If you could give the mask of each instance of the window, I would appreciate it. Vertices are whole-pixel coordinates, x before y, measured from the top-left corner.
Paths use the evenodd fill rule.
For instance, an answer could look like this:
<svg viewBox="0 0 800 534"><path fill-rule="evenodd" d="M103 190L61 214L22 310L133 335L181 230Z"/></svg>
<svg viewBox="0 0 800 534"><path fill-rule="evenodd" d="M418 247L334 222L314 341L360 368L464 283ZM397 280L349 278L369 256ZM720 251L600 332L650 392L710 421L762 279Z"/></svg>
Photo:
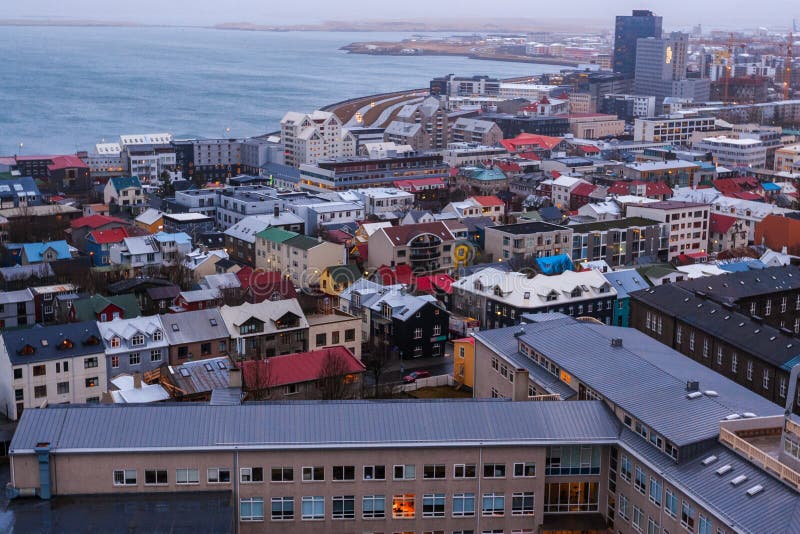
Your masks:
<svg viewBox="0 0 800 534"><path fill-rule="evenodd" d="M453 495L453 511L452 513L453 517L473 517L475 514L475 497L474 493L457 493Z"/></svg>
<svg viewBox="0 0 800 534"><path fill-rule="evenodd" d="M635 489L644 495L646 490L646 475L644 470L637 465L635 469L635 473L634 484Z"/></svg>
<svg viewBox="0 0 800 534"><path fill-rule="evenodd" d="M199 469L185 468L183 469L176 469L176 484L199 484Z"/></svg>
<svg viewBox="0 0 800 534"><path fill-rule="evenodd" d="M303 496L301 500L301 519L306 520L320 520L324 519L324 496Z"/></svg>
<svg viewBox="0 0 800 534"><path fill-rule="evenodd" d="M723 351L722 347L718 347L717 352L717 365L720 366L723 364Z"/></svg>
<svg viewBox="0 0 800 534"><path fill-rule="evenodd" d="M385 466L381 465L372 465L368 466L363 466L363 480L385 480Z"/></svg>
<svg viewBox="0 0 800 534"><path fill-rule="evenodd" d="M398 479L411 480L415 479L415 465L395 465L393 469L393 477L396 481Z"/></svg>
<svg viewBox="0 0 800 534"><path fill-rule="evenodd" d="M483 470L483 474L484 478L504 478L506 469L505 464L484 464Z"/></svg>
<svg viewBox="0 0 800 534"><path fill-rule="evenodd" d="M598 511L598 482L563 482L559 483L545 483L544 508L544 513L565 512L577 512Z"/></svg>
<svg viewBox="0 0 800 534"><path fill-rule="evenodd" d="M167 470L160 470L152 469L150 470L145 470L145 480L144 485L168 485L168 479Z"/></svg>
<svg viewBox="0 0 800 534"><path fill-rule="evenodd" d="M111 338L110 343L111 348L118 348L121 346L121 342L120 338L116 336Z"/></svg>
<svg viewBox="0 0 800 534"><path fill-rule="evenodd" d="M425 464L423 471L423 479L444 479L446 475L445 474L446 469L444 464Z"/></svg>
<svg viewBox="0 0 800 534"><path fill-rule="evenodd" d="M748 381L752 381L753 377L753 365L752 360L748 360L747 362L746 371L746 377Z"/></svg>
<svg viewBox="0 0 800 534"><path fill-rule="evenodd" d="M69 392L69 382L61 382L57 383L57 394L68 394Z"/></svg>
<svg viewBox="0 0 800 534"><path fill-rule="evenodd" d="M770 378L769 374L769 370L765 368L763 371L763 375L762 382L763 388L766 389L769 387L769 382Z"/></svg>
<svg viewBox="0 0 800 534"><path fill-rule="evenodd" d="M362 515L364 519L377 519L385 517L385 495L367 495L363 497L362 504Z"/></svg>
<svg viewBox="0 0 800 534"><path fill-rule="evenodd" d="M662 485L661 481L651 476L650 481L649 500L654 504L659 507L660 507L662 500Z"/></svg>
<svg viewBox="0 0 800 534"><path fill-rule="evenodd" d="M626 521L630 518L629 506L629 502L628 498L624 495L620 494L618 497L618 514L620 518Z"/></svg>
<svg viewBox="0 0 800 534"><path fill-rule="evenodd" d="M85 369L94 368L98 367L98 358L96 357L92 357L90 358L85 358L84 361L84 367Z"/></svg>
<svg viewBox="0 0 800 534"><path fill-rule="evenodd" d="M90 377L85 379L85 387L87 388L91 388L96 387L99 385L99 381L98 377Z"/></svg>
<svg viewBox="0 0 800 534"><path fill-rule="evenodd" d="M413 518L415 517L415 494L401 494L393 496L392 509L392 518L396 519Z"/></svg>
<svg viewBox="0 0 800 534"><path fill-rule="evenodd" d="M294 501L293 497L271 497L271 520L276 521L285 521L294 519Z"/></svg>
<svg viewBox="0 0 800 534"><path fill-rule="evenodd" d="M140 353L138 352L134 352L129 354L129 365L139 365L140 363Z"/></svg>
<svg viewBox="0 0 800 534"><path fill-rule="evenodd" d="M113 475L114 486L132 486L137 484L137 471L134 469L125 469L123 470L114 470Z"/></svg>
<svg viewBox="0 0 800 534"><path fill-rule="evenodd" d="M34 366L33 367L33 376L45 376L46 374L46 366L44 365L36 365Z"/></svg>
<svg viewBox="0 0 800 534"><path fill-rule="evenodd" d="M572 446L548 447L546 455L545 474L549 476L556 475L599 474L600 470L600 447L586 446ZM630 472L627 479L630 480Z"/></svg>
<svg viewBox="0 0 800 534"><path fill-rule="evenodd" d="M673 518L677 516L678 508L678 500L676 496L671 489L667 489L665 495L665 503L664 507L665 513Z"/></svg>
<svg viewBox="0 0 800 534"><path fill-rule="evenodd" d="M765 303L765 308L764 315L767 316L771 315L771 311L772 305L771 299L767 299Z"/></svg>
<svg viewBox="0 0 800 534"><path fill-rule="evenodd" d="M316 334L315 339L316 346L323 346L327 344L327 334L325 333L318 333L320 334Z"/></svg>
<svg viewBox="0 0 800 534"><path fill-rule="evenodd" d="M162 358L162 353L161 349L153 349L150 354L150 358L151 362L160 362Z"/></svg>
<svg viewBox="0 0 800 534"><path fill-rule="evenodd" d="M512 494L512 505L511 516L525 516L534 515L534 496L533 492L521 492Z"/></svg>
<svg viewBox="0 0 800 534"><path fill-rule="evenodd" d="M42 385L38 386L34 386L34 396L35 398L39 398L46 397L47 395L47 389L46 385Z"/></svg>
<svg viewBox="0 0 800 534"><path fill-rule="evenodd" d="M209 484L213 484L230 483L231 479L231 474L230 469L224 468L209 468L207 471L207 480Z"/></svg>
<svg viewBox="0 0 800 534"><path fill-rule="evenodd" d="M162 331L160 330L156 330L153 334L153 341L161 341L163 337ZM213 323L212 326L214 326Z"/></svg>
<svg viewBox="0 0 800 534"><path fill-rule="evenodd" d="M513 475L516 479L522 477L527 478L536 477L536 472L535 463L531 462L527 462L525 463L514 463L514 471Z"/></svg>
<svg viewBox="0 0 800 534"><path fill-rule="evenodd" d="M642 510L638 506L634 505L632 508L632 518L631 522L633 527L637 532L641 532L642 528L643 515Z"/></svg>
<svg viewBox="0 0 800 534"><path fill-rule="evenodd" d="M117 355L115 355L111 357L111 364L112 368L118 368L119 366L119 356Z"/></svg>
<svg viewBox="0 0 800 534"><path fill-rule="evenodd" d="M293 467L273 467L271 470L271 482L289 482L293 481Z"/></svg>
<svg viewBox="0 0 800 534"><path fill-rule="evenodd" d="M349 329L345 330L345 342L351 342L355 340L355 329Z"/></svg>
<svg viewBox="0 0 800 534"><path fill-rule="evenodd" d="M350 481L355 480L355 466L333 466L332 473L332 480L337 481Z"/></svg>
<svg viewBox="0 0 800 534"><path fill-rule="evenodd" d="M263 498L259 497L253 497L251 498L244 498L240 499L240 521L264 521L264 507Z"/></svg>
<svg viewBox="0 0 800 534"><path fill-rule="evenodd" d="M691 532L694 532L694 527L695 520L694 518L695 512L693 508L690 504L683 500L681 510L681 519L680 524L684 527Z"/></svg>
<svg viewBox="0 0 800 534"><path fill-rule="evenodd" d="M738 364L738 357L737 353L733 352L731 355L731 370L732 374L737 372Z"/></svg>
<svg viewBox="0 0 800 534"><path fill-rule="evenodd" d="M144 345L145 340L144 339L144 335L142 334L135 334L131 339L131 345L134 346L140 346Z"/></svg>
<svg viewBox="0 0 800 534"><path fill-rule="evenodd" d="M240 481L243 483L255 483L264 481L263 476L263 467L246 467L244 468L240 468Z"/></svg>
<svg viewBox="0 0 800 534"><path fill-rule="evenodd" d="M500 493L484 493L482 500L482 516L495 516L499 517L504 515L505 499L504 494Z"/></svg>
<svg viewBox="0 0 800 534"><path fill-rule="evenodd" d="M13 375L15 380L22 379L23 375L22 368L14 368L13 372L14 374Z"/></svg>
<svg viewBox="0 0 800 534"><path fill-rule="evenodd" d="M689 334L689 350L693 352L694 351L695 339L695 333L696 332L692 331Z"/></svg>
<svg viewBox="0 0 800 534"><path fill-rule="evenodd" d="M648 518L647 534L660 534L660 525L651 517Z"/></svg>
<svg viewBox="0 0 800 534"><path fill-rule="evenodd" d="M454 478L458 479L471 478L476 478L476 464L454 464Z"/></svg>
<svg viewBox="0 0 800 534"><path fill-rule="evenodd" d="M315 481L324 481L324 467L320 466L316 466L312 467L302 467L302 479L304 482Z"/></svg>
<svg viewBox="0 0 800 534"><path fill-rule="evenodd" d="M442 493L437 493L435 494L425 494L423 497L423 517L432 518L439 518L445 516L445 495Z"/></svg>
<svg viewBox="0 0 800 534"><path fill-rule="evenodd" d="M622 455L620 465L620 475L623 480L630 482L631 478L632 465L630 459L626 455Z"/></svg>
<svg viewBox="0 0 800 534"><path fill-rule="evenodd" d="M423 335L423 329L421 328L416 328L414 331L414 339L421 339Z"/></svg>

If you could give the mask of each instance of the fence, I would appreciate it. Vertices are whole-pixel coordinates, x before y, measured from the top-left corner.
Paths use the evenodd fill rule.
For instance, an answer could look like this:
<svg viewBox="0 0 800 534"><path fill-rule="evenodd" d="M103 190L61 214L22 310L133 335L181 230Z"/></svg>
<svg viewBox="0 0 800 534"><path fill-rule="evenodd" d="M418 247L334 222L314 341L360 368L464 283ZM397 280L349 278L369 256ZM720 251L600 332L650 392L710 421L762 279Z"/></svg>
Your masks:
<svg viewBox="0 0 800 534"><path fill-rule="evenodd" d="M401 384L395 387L394 393L413 391L423 388L430 387L454 386L455 382L451 375L437 375L435 376L418 379L414 382L409 384Z"/></svg>

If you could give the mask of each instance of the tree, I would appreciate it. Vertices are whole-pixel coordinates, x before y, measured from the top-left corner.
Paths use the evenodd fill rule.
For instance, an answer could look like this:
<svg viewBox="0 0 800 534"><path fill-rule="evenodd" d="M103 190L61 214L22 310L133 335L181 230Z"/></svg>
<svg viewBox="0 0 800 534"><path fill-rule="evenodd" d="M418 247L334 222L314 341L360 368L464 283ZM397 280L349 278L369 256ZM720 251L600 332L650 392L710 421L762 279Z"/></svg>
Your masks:
<svg viewBox="0 0 800 534"><path fill-rule="evenodd" d="M340 353L334 353L329 350L326 355L322 365L321 376L317 382L321 400L342 400L354 397L353 390L348 379L349 379L346 356Z"/></svg>
<svg viewBox="0 0 800 534"><path fill-rule="evenodd" d="M201 188L205 186L207 182L206 181L204 174L201 170L196 170L192 176L193 183L197 188Z"/></svg>
<svg viewBox="0 0 800 534"><path fill-rule="evenodd" d="M162 183L161 190L161 197L164 198L173 196L175 192L170 173L166 169L161 173L160 178Z"/></svg>
<svg viewBox="0 0 800 534"><path fill-rule="evenodd" d="M392 352L387 344L379 340L371 345L370 352L364 353L362 350L362 361L366 367L367 373L373 380L373 396L378 396L381 388L381 379L391 362Z"/></svg>
<svg viewBox="0 0 800 534"><path fill-rule="evenodd" d="M275 379L272 375L269 360L252 360L241 363L243 390L245 396L251 400L257 401L268 400L272 398L274 394Z"/></svg>

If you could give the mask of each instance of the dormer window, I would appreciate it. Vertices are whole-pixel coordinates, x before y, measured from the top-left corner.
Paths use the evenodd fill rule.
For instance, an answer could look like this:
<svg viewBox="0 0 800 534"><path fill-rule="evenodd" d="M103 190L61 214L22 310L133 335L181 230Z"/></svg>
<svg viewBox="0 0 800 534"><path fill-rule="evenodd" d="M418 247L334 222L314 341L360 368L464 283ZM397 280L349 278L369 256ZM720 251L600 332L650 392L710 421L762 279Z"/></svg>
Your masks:
<svg viewBox="0 0 800 534"><path fill-rule="evenodd" d="M582 293L581 289L579 287L575 287L577 288L573 289L570 295L574 298L581 297Z"/></svg>
<svg viewBox="0 0 800 534"><path fill-rule="evenodd" d="M161 341L163 336L163 334L161 330L156 330L153 334L153 341Z"/></svg>
<svg viewBox="0 0 800 534"><path fill-rule="evenodd" d="M119 348L121 345L121 341L119 337L115 336L111 338L110 343L111 348Z"/></svg>
<svg viewBox="0 0 800 534"><path fill-rule="evenodd" d="M131 339L131 345L134 346L140 346L144 345L145 341L144 335L140 333L134 335Z"/></svg>
<svg viewBox="0 0 800 534"><path fill-rule="evenodd" d="M57 350L66 350L71 349L74 347L74 343L70 340L66 338L65 338L56 346Z"/></svg>
<svg viewBox="0 0 800 534"><path fill-rule="evenodd" d="M19 355L27 356L35 354L35 349L32 345L28 344L27 344L17 351Z"/></svg>
<svg viewBox="0 0 800 534"><path fill-rule="evenodd" d="M90 335L87 339L83 341L83 345L89 346L93 346L101 344L100 343L100 339L94 335Z"/></svg>
<svg viewBox="0 0 800 534"><path fill-rule="evenodd" d="M392 314L392 307L387 303L382 303L382 313L383 317L387 318L391 318Z"/></svg>
<svg viewBox="0 0 800 534"><path fill-rule="evenodd" d="M474 282L474 288L478 291L483 291L483 286L479 279Z"/></svg>
<svg viewBox="0 0 800 534"><path fill-rule="evenodd" d="M558 299L558 295L557 292L553 291L551 291L546 297L546 301L551 302L551 301L555 301Z"/></svg>

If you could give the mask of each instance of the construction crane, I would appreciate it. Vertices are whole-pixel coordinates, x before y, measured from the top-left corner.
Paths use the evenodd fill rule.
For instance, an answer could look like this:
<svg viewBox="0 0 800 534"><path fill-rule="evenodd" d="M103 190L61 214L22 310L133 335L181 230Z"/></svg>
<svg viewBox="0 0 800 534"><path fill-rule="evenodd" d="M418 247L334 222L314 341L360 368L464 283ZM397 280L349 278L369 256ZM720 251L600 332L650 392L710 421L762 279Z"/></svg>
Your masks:
<svg viewBox="0 0 800 534"><path fill-rule="evenodd" d="M789 32L785 62L783 100L789 100L792 70L793 52L793 32Z"/></svg>
<svg viewBox="0 0 800 534"><path fill-rule="evenodd" d="M727 60L724 65L723 80L724 89L723 96L723 102L729 102L729 84L732 68L732 64L734 61L734 43L733 45L734 34L730 32L727 48L727 52L726 56Z"/></svg>

